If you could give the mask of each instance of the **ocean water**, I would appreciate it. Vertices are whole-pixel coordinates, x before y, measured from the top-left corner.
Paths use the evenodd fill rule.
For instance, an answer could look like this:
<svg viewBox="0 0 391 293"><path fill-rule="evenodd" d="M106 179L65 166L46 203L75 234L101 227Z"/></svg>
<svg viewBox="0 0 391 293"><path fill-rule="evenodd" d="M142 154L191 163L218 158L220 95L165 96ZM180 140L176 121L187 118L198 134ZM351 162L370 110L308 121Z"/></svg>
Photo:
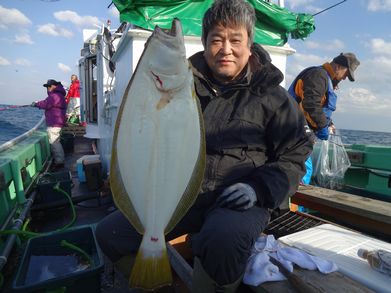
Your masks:
<svg viewBox="0 0 391 293"><path fill-rule="evenodd" d="M380 132L370 131L354 130L340 129L339 131L341 136L342 142L345 144L361 144L382 145L391 146L391 133L389 132Z"/></svg>
<svg viewBox="0 0 391 293"><path fill-rule="evenodd" d="M0 104L0 145L22 134L30 129L39 122L45 111L30 107L8 108L9 106ZM356 130L338 129L339 133L344 144L361 144L384 145L391 146L391 133L385 132L366 131Z"/></svg>
<svg viewBox="0 0 391 293"><path fill-rule="evenodd" d="M37 108L31 107L23 107L9 108L9 106L0 104L0 145L22 134L30 129L36 125L40 120L44 114L44 111Z"/></svg>

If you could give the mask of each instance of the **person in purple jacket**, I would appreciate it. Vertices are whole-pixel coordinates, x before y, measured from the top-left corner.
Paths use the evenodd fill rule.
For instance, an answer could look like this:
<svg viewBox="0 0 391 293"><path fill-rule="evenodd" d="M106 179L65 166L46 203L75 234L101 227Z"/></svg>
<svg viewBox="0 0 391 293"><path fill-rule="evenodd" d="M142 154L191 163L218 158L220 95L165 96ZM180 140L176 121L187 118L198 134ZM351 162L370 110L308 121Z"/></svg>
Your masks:
<svg viewBox="0 0 391 293"><path fill-rule="evenodd" d="M64 164L64 151L62 146L60 142L60 138L61 130L65 123L66 119L66 109L67 107L65 99L66 92L61 83L53 79L49 79L43 86L47 88L48 97L43 100L34 102L30 105L41 109L45 110L45 115L49 142L51 147L51 151L54 159L54 168L61 168Z"/></svg>

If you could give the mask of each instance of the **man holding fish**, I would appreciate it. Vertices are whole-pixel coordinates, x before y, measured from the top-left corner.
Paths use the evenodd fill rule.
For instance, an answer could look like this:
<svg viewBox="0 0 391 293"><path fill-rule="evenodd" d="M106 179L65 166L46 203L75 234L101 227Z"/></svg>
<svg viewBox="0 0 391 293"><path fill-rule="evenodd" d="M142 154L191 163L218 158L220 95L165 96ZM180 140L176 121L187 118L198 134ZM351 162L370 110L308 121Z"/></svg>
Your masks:
<svg viewBox="0 0 391 293"><path fill-rule="evenodd" d="M177 223L165 236L166 241L188 233L194 258L193 283L193 292L235 292L241 281L252 246L269 221L270 215L269 211L278 207L286 197L294 194L305 171L304 163L313 148L305 132L305 121L302 113L287 91L279 85L284 75L271 63L270 56L261 46L253 44L254 28L256 18L253 7L244 0L217 0L206 12L203 19L202 41L205 50L190 57L194 81L194 90L200 102L204 124L201 133L206 145L205 169L200 191L192 206ZM120 205L125 205L139 213L136 199L131 203L115 200L121 211L113 212L97 225L96 235L103 252L115 263L125 256L136 252L144 240L141 234L148 234L148 220L144 226L138 223L147 217L140 216L136 219ZM119 150L112 159L112 168L119 171L110 177L114 198L120 194L136 192L125 183L132 179L122 172L121 162L123 157ZM175 100L166 91L152 110L165 111L174 104ZM164 76L153 69L153 78L159 88L165 83ZM142 122L137 133L145 131L147 120L140 115ZM112 149L121 141L121 129ZM196 156L194 163L196 170L200 156ZM111 179L118 174L122 176L121 180ZM153 287L139 284L140 288L149 289ZM158 238L151 236L149 240L157 242ZM122 109L128 109L125 104L120 111L123 116ZM184 139L177 144L187 143Z"/></svg>

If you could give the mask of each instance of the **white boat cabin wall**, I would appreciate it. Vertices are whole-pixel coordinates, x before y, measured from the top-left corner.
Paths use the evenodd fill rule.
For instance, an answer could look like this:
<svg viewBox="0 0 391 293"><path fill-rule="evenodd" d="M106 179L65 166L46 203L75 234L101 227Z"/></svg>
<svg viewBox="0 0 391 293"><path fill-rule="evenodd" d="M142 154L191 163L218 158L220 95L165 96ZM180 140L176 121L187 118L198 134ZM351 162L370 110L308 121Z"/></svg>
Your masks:
<svg viewBox="0 0 391 293"><path fill-rule="evenodd" d="M79 62L80 85L82 118L86 121L86 137L95 139L97 150L100 156L104 173L109 175L112 141L118 111L126 88L135 70L139 59L143 51L146 40L151 35L150 31L135 29L128 23L121 33L120 29L111 32L108 27L104 27L100 30L83 30L84 44ZM296 51L287 44L282 47L264 46L271 56L273 63L285 74L287 56L292 54ZM204 49L199 37L185 36L186 54L188 58L195 53ZM285 87L285 79L281 85Z"/></svg>

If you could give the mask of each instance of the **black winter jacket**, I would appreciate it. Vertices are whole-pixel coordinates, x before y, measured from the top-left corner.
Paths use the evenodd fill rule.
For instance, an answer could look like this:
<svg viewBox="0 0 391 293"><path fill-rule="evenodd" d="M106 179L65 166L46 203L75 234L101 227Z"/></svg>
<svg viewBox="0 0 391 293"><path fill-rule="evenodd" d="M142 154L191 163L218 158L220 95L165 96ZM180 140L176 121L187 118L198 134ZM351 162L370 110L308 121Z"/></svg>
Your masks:
<svg viewBox="0 0 391 293"><path fill-rule="evenodd" d="M283 78L282 73L273 65L267 52L260 45L255 45L247 67L243 71L239 80L227 86L218 85L213 79L203 56L203 52L197 53L190 58L193 69L196 92L200 100L204 118L207 154L207 164L201 193L195 204L199 206L212 205L217 197L225 187L238 182L248 183L256 190L258 201L258 205L269 208L277 208L286 196L294 194L302 177L305 173L304 163L312 149L312 145L305 133L305 120L297 104L283 87L279 85Z"/></svg>
<svg viewBox="0 0 391 293"><path fill-rule="evenodd" d="M327 70L323 67L317 66L313 66L315 67L310 67L302 71L296 78L293 83L296 89L297 81L301 80L301 86L300 91L304 94L301 96L299 95L302 101L297 101L298 103L302 102L303 110L306 116L309 127L314 130L318 130L328 126L329 122L323 110L323 106L327 104L328 80L328 75Z"/></svg>

